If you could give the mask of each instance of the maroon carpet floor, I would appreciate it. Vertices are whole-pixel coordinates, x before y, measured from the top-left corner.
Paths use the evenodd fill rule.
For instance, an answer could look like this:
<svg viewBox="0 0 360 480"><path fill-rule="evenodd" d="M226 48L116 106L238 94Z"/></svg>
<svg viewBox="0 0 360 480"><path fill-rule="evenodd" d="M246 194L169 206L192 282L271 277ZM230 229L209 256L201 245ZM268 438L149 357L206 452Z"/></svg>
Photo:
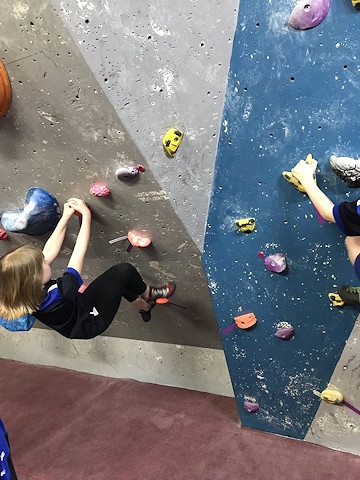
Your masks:
<svg viewBox="0 0 360 480"><path fill-rule="evenodd" d="M1 359L0 364L1 391L0 398L0 415L9 433L13 459L19 480L236 480L310 480L322 478L329 480L360 480L360 457L332 450L319 446L240 427L234 399L176 388L85 374L58 368L38 366Z"/></svg>

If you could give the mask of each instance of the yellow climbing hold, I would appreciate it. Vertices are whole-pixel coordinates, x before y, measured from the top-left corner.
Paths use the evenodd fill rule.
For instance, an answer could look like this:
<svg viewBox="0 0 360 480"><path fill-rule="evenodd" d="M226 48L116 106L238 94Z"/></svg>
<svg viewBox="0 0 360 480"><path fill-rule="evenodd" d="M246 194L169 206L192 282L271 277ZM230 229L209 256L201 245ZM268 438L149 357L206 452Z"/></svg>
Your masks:
<svg viewBox="0 0 360 480"><path fill-rule="evenodd" d="M235 223L241 231L245 233L249 233L253 231L255 227L256 223L254 218L246 218L235 221Z"/></svg>
<svg viewBox="0 0 360 480"><path fill-rule="evenodd" d="M321 399L334 404L339 404L343 402L344 401L344 397L342 393L338 391L334 390L326 389L321 392L320 397Z"/></svg>
<svg viewBox="0 0 360 480"><path fill-rule="evenodd" d="M306 191L299 181L291 172L287 171L283 171L282 174L283 178L291 184L298 190L303 193L306 193ZM314 160L315 160L312 156L311 154L308 154L305 160L306 163L310 165L313 164ZM317 182L316 178L314 173L314 182L317 183Z"/></svg>
<svg viewBox="0 0 360 480"><path fill-rule="evenodd" d="M345 303L338 293L329 293L328 296L331 301L332 301L333 305L333 306L340 307L344 306Z"/></svg>

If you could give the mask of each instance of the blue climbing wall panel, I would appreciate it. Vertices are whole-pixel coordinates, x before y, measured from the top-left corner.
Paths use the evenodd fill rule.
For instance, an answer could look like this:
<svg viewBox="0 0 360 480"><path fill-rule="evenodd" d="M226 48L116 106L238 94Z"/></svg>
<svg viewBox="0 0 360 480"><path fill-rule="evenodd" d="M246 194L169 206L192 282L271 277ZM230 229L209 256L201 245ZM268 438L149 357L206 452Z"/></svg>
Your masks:
<svg viewBox="0 0 360 480"><path fill-rule="evenodd" d="M336 202L356 198L356 191L349 189L330 169L329 158L332 154L357 158L360 154L358 117L360 93L360 57L358 37L360 17L349 0L332 3L329 14L319 26L307 31L294 30L287 26L287 20L296 2L273 0L259 4L243 0L240 5L238 22L233 47L207 226L203 259L220 332L234 323L234 316L253 311L259 322L249 330L234 329L221 335L240 415L242 425L300 439L305 436L319 405L319 400L311 391L325 389L359 313L353 307L338 308L332 306L327 295L343 284L356 284L357 280L345 253L344 238L336 225L320 222L307 196L299 192L282 178L281 171L290 169L310 152L319 163L318 184ZM267 271L259 252L269 255L285 253L290 270L286 276ZM256 220L256 228L251 234L243 234L235 225L235 220L253 216ZM277 328L290 323L296 329L293 338L287 341L274 337ZM261 409L256 413L248 413L243 406L244 400L257 401Z"/></svg>

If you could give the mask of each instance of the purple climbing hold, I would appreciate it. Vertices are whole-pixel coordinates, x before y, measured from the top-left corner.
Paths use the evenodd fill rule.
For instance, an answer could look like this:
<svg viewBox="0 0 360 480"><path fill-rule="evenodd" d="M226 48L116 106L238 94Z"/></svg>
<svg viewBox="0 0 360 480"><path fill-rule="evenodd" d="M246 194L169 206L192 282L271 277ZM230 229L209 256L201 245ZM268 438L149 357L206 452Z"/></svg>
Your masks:
<svg viewBox="0 0 360 480"><path fill-rule="evenodd" d="M285 340L289 340L294 334L294 328L292 327L282 327L284 328L279 328L275 334L276 337Z"/></svg>
<svg viewBox="0 0 360 480"><path fill-rule="evenodd" d="M266 268L270 271L277 273L286 273L287 271L287 263L285 255L281 253L276 253L276 254L265 257L264 262Z"/></svg>
<svg viewBox="0 0 360 480"><path fill-rule="evenodd" d="M330 0L302 0L296 4L288 20L288 24L295 29L305 30L313 28L320 24L324 20L328 13L330 8Z"/></svg>
<svg viewBox="0 0 360 480"><path fill-rule="evenodd" d="M257 403L246 401L244 401L244 407L248 412L253 413L254 413L259 410L259 405Z"/></svg>

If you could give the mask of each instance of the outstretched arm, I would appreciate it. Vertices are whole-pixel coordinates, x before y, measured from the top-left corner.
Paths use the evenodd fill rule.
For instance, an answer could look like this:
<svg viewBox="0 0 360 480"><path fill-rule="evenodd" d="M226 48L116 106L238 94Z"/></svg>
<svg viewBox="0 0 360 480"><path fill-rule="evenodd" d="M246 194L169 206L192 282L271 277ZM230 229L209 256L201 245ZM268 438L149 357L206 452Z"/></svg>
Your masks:
<svg viewBox="0 0 360 480"><path fill-rule="evenodd" d="M74 198L68 199L68 201L74 210L81 215L81 225L77 237L74 248L69 261L68 267L73 268L78 271L79 274L81 274L89 242L90 236L91 217L91 213L85 202L82 200Z"/></svg>
<svg viewBox="0 0 360 480"><path fill-rule="evenodd" d="M330 200L324 192L323 193L314 181L314 176L318 162L315 161L311 164L306 163L304 160L300 160L296 166L290 171L301 183L314 206L325 220L335 223L333 212L334 203Z"/></svg>
<svg viewBox="0 0 360 480"><path fill-rule="evenodd" d="M69 220L75 211L67 201L64 205L63 214L54 230L49 238L45 244L43 248L43 254L48 263L51 264L60 252L64 240L67 227Z"/></svg>

